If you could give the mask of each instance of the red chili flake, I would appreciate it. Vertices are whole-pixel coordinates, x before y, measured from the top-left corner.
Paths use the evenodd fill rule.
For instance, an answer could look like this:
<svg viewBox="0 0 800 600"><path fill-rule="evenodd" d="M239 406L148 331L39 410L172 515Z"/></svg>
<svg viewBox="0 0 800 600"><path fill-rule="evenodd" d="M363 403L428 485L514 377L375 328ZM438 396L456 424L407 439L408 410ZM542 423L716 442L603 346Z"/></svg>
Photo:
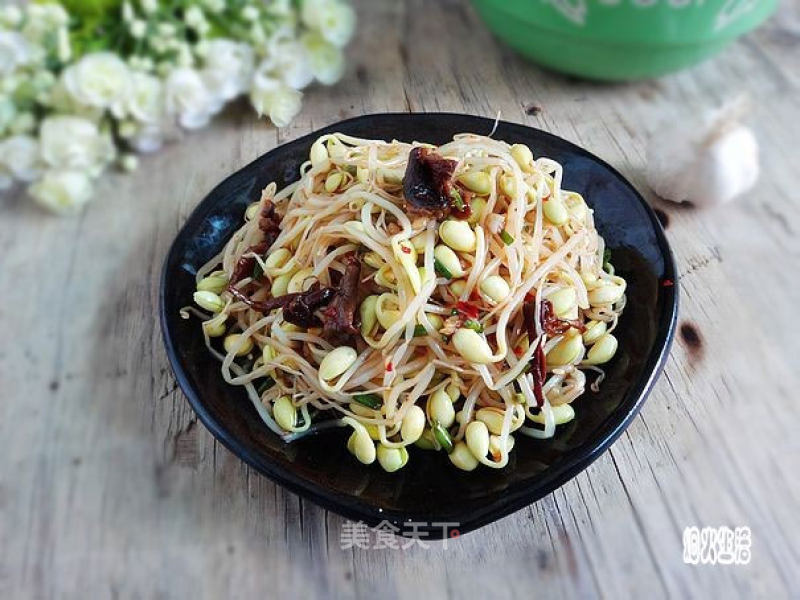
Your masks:
<svg viewBox="0 0 800 600"><path fill-rule="evenodd" d="M514 354L518 357L522 356L524 352L523 352L522 348L516 347L518 348L514 348Z"/></svg>
<svg viewBox="0 0 800 600"><path fill-rule="evenodd" d="M664 287L672 287L675 285L674 284L673 280L669 279L664 279L661 284L663 288Z"/></svg>
<svg viewBox="0 0 800 600"><path fill-rule="evenodd" d="M401 246L401 249L404 253L409 254L411 253L411 248L410 248L406 246Z"/></svg>
<svg viewBox="0 0 800 600"><path fill-rule="evenodd" d="M458 312L469 319L479 319L479 309L476 307L466 302L462 301L458 301L456 305Z"/></svg>
<svg viewBox="0 0 800 600"><path fill-rule="evenodd" d="M392 372L393 370L393 365L390 361L386 366L386 371L388 372Z"/></svg>

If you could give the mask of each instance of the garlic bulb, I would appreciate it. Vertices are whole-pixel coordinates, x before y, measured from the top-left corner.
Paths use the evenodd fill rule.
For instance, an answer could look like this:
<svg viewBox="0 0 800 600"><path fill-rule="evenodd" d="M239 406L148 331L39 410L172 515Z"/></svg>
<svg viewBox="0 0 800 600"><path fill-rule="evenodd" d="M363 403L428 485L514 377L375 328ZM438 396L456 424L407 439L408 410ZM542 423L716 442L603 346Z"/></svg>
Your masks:
<svg viewBox="0 0 800 600"><path fill-rule="evenodd" d="M660 197L676 202L687 201L699 206L711 206L725 203L746 192L754 186L759 174L758 144L752 131L739 122L746 111L747 103L740 99L727 105L704 118L669 124L650 138L647 150L647 182Z"/></svg>

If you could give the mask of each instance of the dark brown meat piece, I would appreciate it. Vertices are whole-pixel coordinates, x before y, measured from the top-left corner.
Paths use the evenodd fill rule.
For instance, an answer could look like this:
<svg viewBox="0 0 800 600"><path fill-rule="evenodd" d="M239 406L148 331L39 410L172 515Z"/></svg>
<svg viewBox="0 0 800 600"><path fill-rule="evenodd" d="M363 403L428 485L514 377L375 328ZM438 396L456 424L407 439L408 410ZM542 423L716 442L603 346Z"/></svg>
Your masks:
<svg viewBox="0 0 800 600"><path fill-rule="evenodd" d="M451 203L452 177L457 164L454 160L446 159L426 148L417 147L411 150L408 160L407 167L403 181L403 189L405 201L405 209L409 214L433 217L441 219L448 215L452 207Z"/></svg>
<svg viewBox="0 0 800 600"><path fill-rule="evenodd" d="M529 366L533 381L533 391L538 407L544 406L544 396L542 388L546 377L546 358L543 348L543 338L539 338ZM523 317L528 336L529 344L536 338L535 313L535 300L530 300L523 305Z"/></svg>
<svg viewBox="0 0 800 600"><path fill-rule="evenodd" d="M323 336L333 344L340 345L348 343L351 337L359 333L355 326L355 314L358 303L361 266L360 262L355 253L346 254L342 259L345 265L345 271L338 285L335 296L323 313Z"/></svg>
<svg viewBox="0 0 800 600"><path fill-rule="evenodd" d="M251 246L244 252L242 257L237 262L234 268L229 284L229 289L233 292L237 283L243 279L252 275L256 262L256 258L248 255L252 254L263 255L272 244L267 239L255 245Z"/></svg>
<svg viewBox="0 0 800 600"><path fill-rule="evenodd" d="M314 327L318 327L322 325L319 318L314 314L317 310L326 305L333 299L336 294L336 290L331 287L319 289L319 285L316 284L306 292L298 294L285 305L283 311L283 317L288 322L304 328Z"/></svg>
<svg viewBox="0 0 800 600"><path fill-rule="evenodd" d="M234 268L229 285L230 291L234 292L234 286L243 279L252 275L256 262L255 256L246 256L252 254L263 255L272 245L280 234L280 218L275 212L274 205L269 201L265 201L259 220L259 228L264 234L264 239L259 243L249 247L238 261Z"/></svg>
<svg viewBox="0 0 800 600"><path fill-rule="evenodd" d="M275 208L272 202L268 200L264 202L264 204L259 219L259 227L265 236L264 241L267 242L267 247L271 246L280 234L280 225L281 219L275 212Z"/></svg>
<svg viewBox="0 0 800 600"><path fill-rule="evenodd" d="M314 313L323 306L327 305L336 294L336 290L330 287L320 288L318 283L303 293L291 293L261 301L253 300L240 290L232 287L231 291L235 297L249 305L253 309L265 314L279 308L283 309L283 316L286 321L305 328L322 326L320 320Z"/></svg>

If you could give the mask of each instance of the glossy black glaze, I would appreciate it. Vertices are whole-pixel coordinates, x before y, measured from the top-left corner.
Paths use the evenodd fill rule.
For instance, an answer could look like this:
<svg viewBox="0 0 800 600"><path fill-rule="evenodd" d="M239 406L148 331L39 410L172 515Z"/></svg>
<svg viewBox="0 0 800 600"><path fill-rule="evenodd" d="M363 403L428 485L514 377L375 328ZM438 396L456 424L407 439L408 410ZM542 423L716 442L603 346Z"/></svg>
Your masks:
<svg viewBox="0 0 800 600"><path fill-rule="evenodd" d="M468 474L453 468L443 453L424 452L412 447L409 465L395 474L386 474L378 465L362 466L344 449L348 431L339 428L286 446L264 425L242 390L224 384L217 361L206 351L197 319L181 320L178 309L191 303L196 269L217 253L242 222L245 207L260 196L260 190L273 179L280 187L296 179L313 141L321 134L338 131L361 137L444 143L460 132L489 133L494 125L490 119L454 114L400 114L369 115L341 122L284 145L268 153L222 182L200 203L176 238L164 265L160 298L160 317L168 356L179 384L202 422L223 444L257 470L295 492L349 518L374 525L386 519L400 526L406 521L454 522L461 533L478 528L540 499L588 466L618 437L636 415L661 370L671 344L677 312L677 276L671 252L655 214L636 191L618 172L597 157L563 139L525 126L499 122L494 138L528 144L537 156L547 155L564 165L564 188L580 191L595 211L596 225L608 243L617 272L628 280L628 304L616 333L621 344L599 394L588 393L574 404L578 417L546 442L519 437L508 466L500 471L482 467ZM441 526L426 527L430 538L442 536ZM660 280L671 280L675 285L662 287Z"/></svg>

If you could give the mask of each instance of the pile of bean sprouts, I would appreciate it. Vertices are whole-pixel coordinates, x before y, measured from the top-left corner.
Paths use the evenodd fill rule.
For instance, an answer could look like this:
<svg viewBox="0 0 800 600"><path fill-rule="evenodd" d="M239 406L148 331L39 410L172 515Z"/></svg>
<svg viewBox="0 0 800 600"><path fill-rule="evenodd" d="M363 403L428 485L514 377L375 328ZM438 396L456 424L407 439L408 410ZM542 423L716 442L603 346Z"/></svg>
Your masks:
<svg viewBox="0 0 800 600"><path fill-rule="evenodd" d="M360 139L338 133L319 137L300 170L300 180L279 190L273 182L263 190L261 201L248 208L244 223L221 252L198 272L196 301L203 310L203 329L208 349L221 360L222 375L227 383L244 387L266 425L288 442L337 425L354 429L347 446L362 463L377 461L389 472L408 462L407 446L447 451L454 466L470 471L480 463L491 468L506 467L516 434L545 439L576 415L570 404L586 390L586 369L603 373L597 366L611 359L618 345L612 333L625 303L625 280L614 274L603 240L594 227L593 212L579 194L562 189L562 165L546 157L535 158L529 147L464 133L442 146ZM362 284L373 291L360 304L360 333L344 352L322 337L321 327L304 329L283 320L281 308L264 315L236 297L227 286L237 262L264 237L257 218L264 202L272 202L281 218L280 233L265 255L255 255L261 285L252 297L259 300L337 281L332 272L344 272L343 256L354 252L360 257ZM441 233L446 220L410 214L404 209L403 178L411 149L421 145L457 163L455 178L467 189L471 215L465 219L469 250L455 249L455 269L443 268L439 246L448 245ZM584 325L549 337L537 318L535 339L528 339L523 313L524 303L533 302L538 316L546 299L559 318ZM547 363L542 402L537 402L530 365L538 348L544 351ZM459 302L478 309L460 346L457 331L468 325L456 313ZM234 285L243 288L254 281L248 276Z"/></svg>

